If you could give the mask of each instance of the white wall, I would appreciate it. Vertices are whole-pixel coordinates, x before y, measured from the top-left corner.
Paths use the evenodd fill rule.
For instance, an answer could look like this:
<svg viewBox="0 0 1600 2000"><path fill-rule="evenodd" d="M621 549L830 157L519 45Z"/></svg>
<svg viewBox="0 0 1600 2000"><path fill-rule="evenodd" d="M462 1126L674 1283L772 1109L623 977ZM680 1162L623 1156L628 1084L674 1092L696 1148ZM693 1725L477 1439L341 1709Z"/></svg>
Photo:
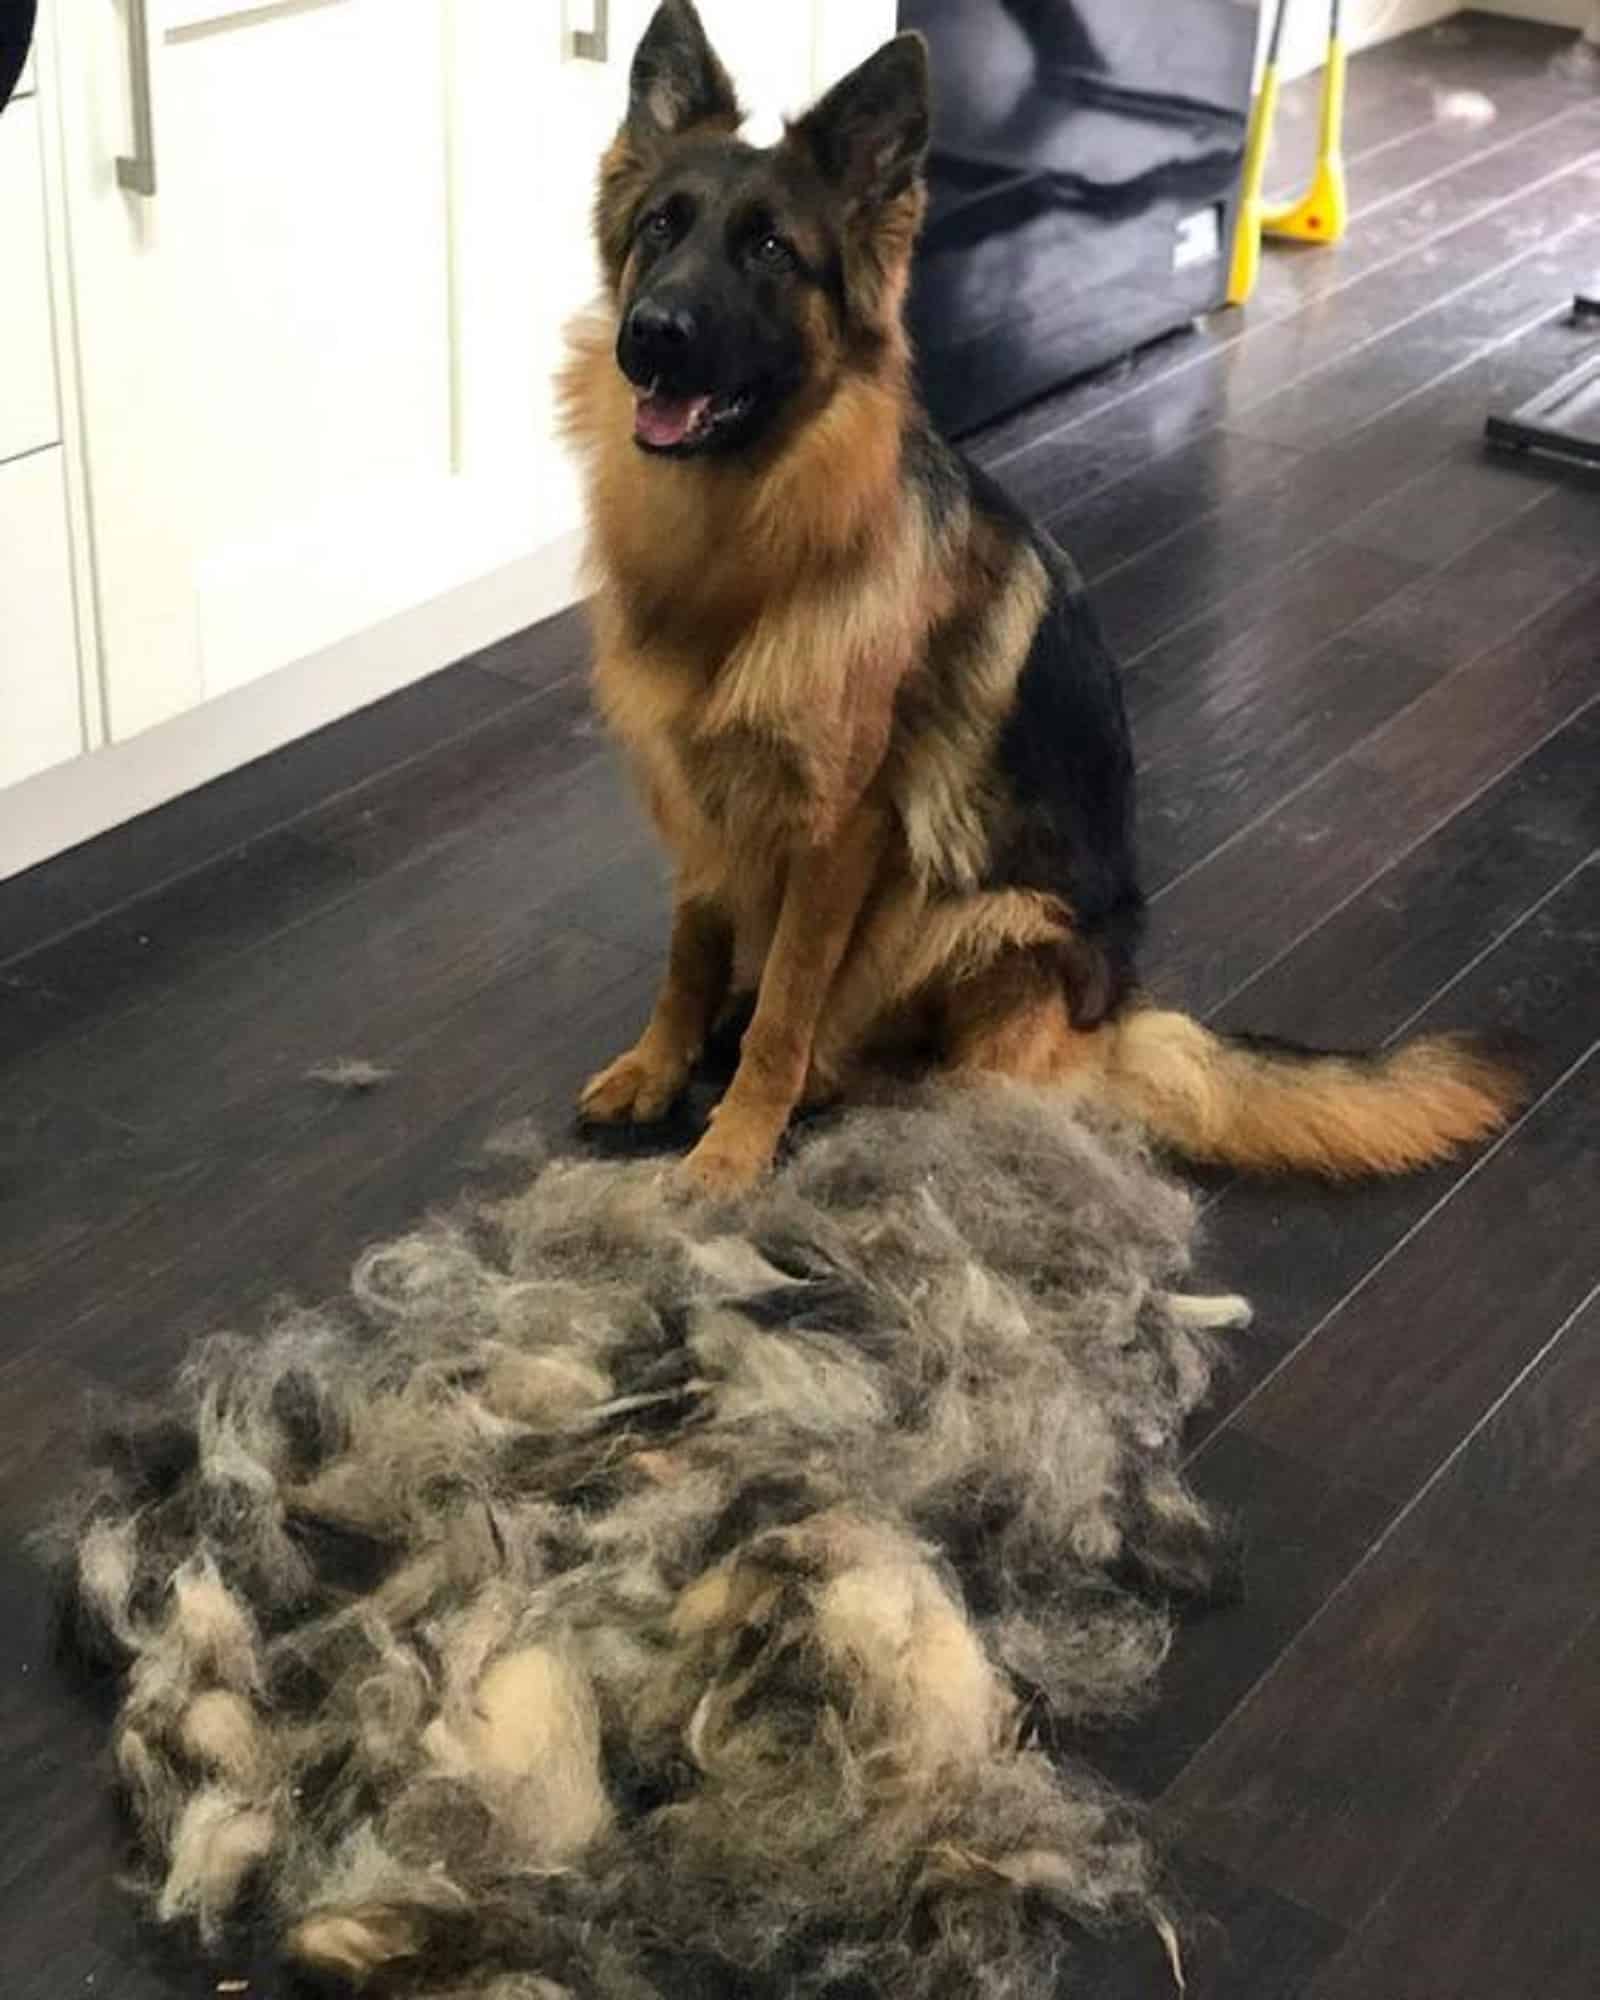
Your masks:
<svg viewBox="0 0 1600 2000"><path fill-rule="evenodd" d="M1600 0L1494 0L1484 10L1544 22L1579 30L1586 29L1595 41L1600 42Z"/></svg>
<svg viewBox="0 0 1600 2000"><path fill-rule="evenodd" d="M1345 0L1344 41L1352 51L1438 21L1463 10L1462 0ZM1324 0L1291 0L1280 72L1288 78L1319 67L1326 38L1327 10ZM1600 45L1600 0L1466 0L1482 10L1585 31Z"/></svg>
<svg viewBox="0 0 1600 2000"><path fill-rule="evenodd" d="M1347 49L1354 51L1446 18L1458 11L1458 0L1346 0L1343 16L1343 36ZM1288 78L1320 67L1327 38L1328 8L1325 0L1290 0L1279 73Z"/></svg>

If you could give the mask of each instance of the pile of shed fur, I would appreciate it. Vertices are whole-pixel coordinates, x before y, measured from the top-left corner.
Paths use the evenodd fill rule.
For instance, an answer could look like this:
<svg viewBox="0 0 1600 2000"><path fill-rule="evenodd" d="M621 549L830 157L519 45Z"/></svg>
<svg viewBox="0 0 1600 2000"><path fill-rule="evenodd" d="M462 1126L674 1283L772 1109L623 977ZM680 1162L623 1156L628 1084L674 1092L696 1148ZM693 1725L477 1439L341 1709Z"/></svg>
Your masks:
<svg viewBox="0 0 1600 2000"><path fill-rule="evenodd" d="M1027 2000L1064 1990L1075 1926L1151 1922L1177 1951L1150 1853L1127 1806L1040 1746L1040 1718L1102 1718L1145 1697L1168 1644L1172 1600L1207 1586L1216 1535L1178 1473L1179 1431L1209 1382L1215 1327L1243 1317L1240 1301L1183 1297L1193 1203L1122 1135L1093 1129L1036 1095L1000 1088L857 1112L811 1135L769 1185L735 1208L689 1202L659 1165L555 1159L522 1194L367 1251L340 1310L286 1313L256 1337L218 1336L194 1351L165 1404L108 1430L62 1545L80 1638L125 1675L114 1746L155 1913L218 1945L238 1922L270 1920L290 1960L337 1984L495 2000L743 1991Z"/></svg>

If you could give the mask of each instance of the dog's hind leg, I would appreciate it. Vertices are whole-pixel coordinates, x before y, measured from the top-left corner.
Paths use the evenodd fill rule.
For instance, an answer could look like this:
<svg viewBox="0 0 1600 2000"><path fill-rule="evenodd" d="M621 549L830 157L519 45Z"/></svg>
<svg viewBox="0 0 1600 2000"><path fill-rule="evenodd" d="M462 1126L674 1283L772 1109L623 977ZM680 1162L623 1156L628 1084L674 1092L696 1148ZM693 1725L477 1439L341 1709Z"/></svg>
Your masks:
<svg viewBox="0 0 1600 2000"><path fill-rule="evenodd" d="M592 1122L651 1121L664 1117L683 1090L729 987L732 956L732 923L720 906L704 898L680 894L675 903L668 966L649 1022L637 1045L591 1079L580 1099L580 1116Z"/></svg>
<svg viewBox="0 0 1600 2000"><path fill-rule="evenodd" d="M1005 891L932 902L916 889L903 887L877 904L861 927L819 1023L805 1100L815 1104L857 1094L858 1072L866 1055L902 1074L910 1057L919 1071L928 1059L948 1061L954 1044L960 1063L975 1073L1052 1074L1055 1056L1065 1069L1082 1051L1061 1008L1064 987L1055 963L1064 932L1061 912L1044 897Z"/></svg>
<svg viewBox="0 0 1600 2000"><path fill-rule="evenodd" d="M1053 951L1011 951L977 974L953 985L945 996L944 1066L953 1081L999 1076L1026 1083L1087 1086L1106 1061L1106 1039L1100 1031L1082 1032L1074 1028L1060 966Z"/></svg>

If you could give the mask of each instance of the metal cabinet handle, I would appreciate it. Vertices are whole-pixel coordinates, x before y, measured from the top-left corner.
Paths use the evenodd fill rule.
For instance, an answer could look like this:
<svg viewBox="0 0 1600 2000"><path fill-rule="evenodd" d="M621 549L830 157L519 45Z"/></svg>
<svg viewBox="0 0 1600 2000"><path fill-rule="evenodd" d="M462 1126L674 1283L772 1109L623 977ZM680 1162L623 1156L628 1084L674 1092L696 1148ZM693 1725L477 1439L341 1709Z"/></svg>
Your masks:
<svg viewBox="0 0 1600 2000"><path fill-rule="evenodd" d="M151 95L150 58L146 0L126 0L130 90L134 154L118 156L115 163L117 183L124 189L151 198L156 192L156 170Z"/></svg>
<svg viewBox="0 0 1600 2000"><path fill-rule="evenodd" d="M604 64L608 59L609 27L609 0L593 0L592 25L591 30L575 30L573 34L573 49L577 57Z"/></svg>

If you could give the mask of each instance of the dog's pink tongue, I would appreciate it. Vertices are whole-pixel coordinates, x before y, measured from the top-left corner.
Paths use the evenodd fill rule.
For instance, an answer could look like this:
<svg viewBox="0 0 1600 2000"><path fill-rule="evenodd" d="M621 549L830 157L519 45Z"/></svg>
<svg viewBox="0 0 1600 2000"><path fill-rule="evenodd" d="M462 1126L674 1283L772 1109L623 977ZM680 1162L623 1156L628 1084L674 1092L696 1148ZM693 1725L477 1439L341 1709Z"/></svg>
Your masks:
<svg viewBox="0 0 1600 2000"><path fill-rule="evenodd" d="M711 400L709 396L673 397L652 393L639 397L635 411L635 436L651 446L670 447L682 443L690 436Z"/></svg>

